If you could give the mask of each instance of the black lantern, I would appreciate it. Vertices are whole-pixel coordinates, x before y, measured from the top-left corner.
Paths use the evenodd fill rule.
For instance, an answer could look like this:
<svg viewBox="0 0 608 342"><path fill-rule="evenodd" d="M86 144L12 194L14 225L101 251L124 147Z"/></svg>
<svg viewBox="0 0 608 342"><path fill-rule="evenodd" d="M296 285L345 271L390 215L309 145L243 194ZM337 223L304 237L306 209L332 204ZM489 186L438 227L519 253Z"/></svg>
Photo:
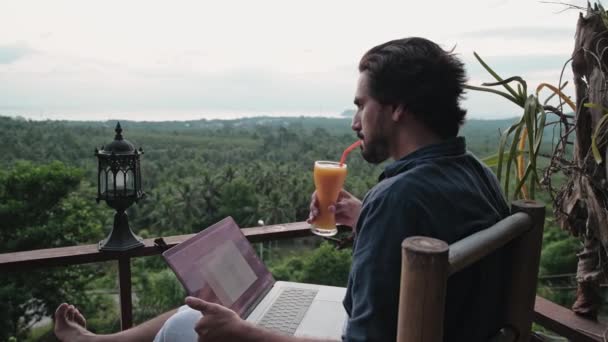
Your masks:
<svg viewBox="0 0 608 342"><path fill-rule="evenodd" d="M126 209L145 196L141 188L140 155L144 154L142 149L137 150L129 141L123 139L121 126L118 121L115 130L116 134L113 142L99 149L95 148L95 155L98 159L98 189L97 202L103 200L116 211L113 228L108 237L99 242L99 251L124 251L144 245L142 239L134 234L129 226Z"/></svg>

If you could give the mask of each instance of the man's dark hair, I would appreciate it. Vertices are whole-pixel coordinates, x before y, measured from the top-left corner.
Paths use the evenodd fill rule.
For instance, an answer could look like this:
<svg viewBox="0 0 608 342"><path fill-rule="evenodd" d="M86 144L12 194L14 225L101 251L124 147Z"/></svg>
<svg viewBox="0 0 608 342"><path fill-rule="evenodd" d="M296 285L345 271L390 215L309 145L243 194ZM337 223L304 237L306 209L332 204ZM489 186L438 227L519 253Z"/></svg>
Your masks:
<svg viewBox="0 0 608 342"><path fill-rule="evenodd" d="M417 37L388 41L371 49L362 58L359 64L359 71L368 73L371 96L382 104L401 105L436 134L443 138L449 138L457 135L466 113L460 106L459 102L463 94L466 77L463 63L450 52L445 51L435 43L426 39Z"/></svg>

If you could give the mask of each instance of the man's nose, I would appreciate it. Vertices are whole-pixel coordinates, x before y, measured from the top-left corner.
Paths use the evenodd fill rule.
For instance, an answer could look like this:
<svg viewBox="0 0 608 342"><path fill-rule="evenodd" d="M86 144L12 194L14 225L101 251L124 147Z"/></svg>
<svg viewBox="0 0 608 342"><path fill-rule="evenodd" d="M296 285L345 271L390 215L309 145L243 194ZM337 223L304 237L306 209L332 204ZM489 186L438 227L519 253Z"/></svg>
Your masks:
<svg viewBox="0 0 608 342"><path fill-rule="evenodd" d="M351 124L351 126L352 130L356 131L360 131L361 129L361 123L359 113L357 112L353 117Z"/></svg>

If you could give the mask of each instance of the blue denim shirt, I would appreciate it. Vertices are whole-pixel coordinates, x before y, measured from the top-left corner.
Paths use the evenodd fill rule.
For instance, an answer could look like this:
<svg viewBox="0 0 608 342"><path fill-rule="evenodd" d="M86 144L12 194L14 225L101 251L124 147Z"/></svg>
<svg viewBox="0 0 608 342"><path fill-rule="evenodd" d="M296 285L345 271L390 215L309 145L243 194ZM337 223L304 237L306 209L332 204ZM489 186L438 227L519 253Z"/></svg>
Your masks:
<svg viewBox="0 0 608 342"><path fill-rule="evenodd" d="M501 192L499 184L492 171L466 150L464 137L457 137L419 149L387 166L379 179L379 183L366 194L357 226L357 235L353 249L353 260L344 305L349 316L343 340L348 342L369 341L396 341L401 263L401 243L407 237L416 235L429 236L451 243L492 225L509 214L509 209ZM444 325L444 341L470 341L483 340L500 329L500 319L497 312L502 296L496 296L502 290L503 258L496 254L471 267L449 278Z"/></svg>

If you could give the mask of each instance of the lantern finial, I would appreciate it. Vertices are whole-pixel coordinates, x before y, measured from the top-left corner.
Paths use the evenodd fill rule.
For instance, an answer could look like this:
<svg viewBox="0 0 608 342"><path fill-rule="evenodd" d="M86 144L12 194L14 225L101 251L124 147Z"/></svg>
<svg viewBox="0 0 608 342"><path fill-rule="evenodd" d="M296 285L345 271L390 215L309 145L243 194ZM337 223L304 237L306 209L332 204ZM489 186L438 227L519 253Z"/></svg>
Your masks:
<svg viewBox="0 0 608 342"><path fill-rule="evenodd" d="M117 122L117 124L115 130L116 133L115 140L123 140L122 134L122 129L120 123L121 122Z"/></svg>

